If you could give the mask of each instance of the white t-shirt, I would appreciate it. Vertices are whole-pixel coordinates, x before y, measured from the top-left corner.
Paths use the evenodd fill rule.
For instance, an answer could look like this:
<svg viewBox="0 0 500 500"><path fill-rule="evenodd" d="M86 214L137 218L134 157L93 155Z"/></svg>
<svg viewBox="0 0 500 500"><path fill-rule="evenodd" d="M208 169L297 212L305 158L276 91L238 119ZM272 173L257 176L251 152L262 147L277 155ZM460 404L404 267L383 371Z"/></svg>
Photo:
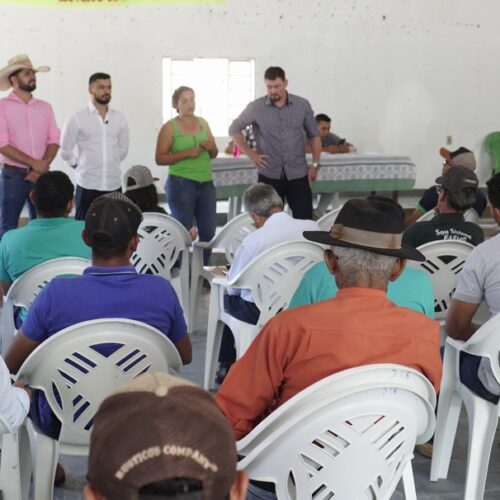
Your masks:
<svg viewBox="0 0 500 500"><path fill-rule="evenodd" d="M302 232L306 231L316 231L320 229L317 223L311 220L305 220L295 219L283 211L271 215L266 221L262 227L246 236L236 252L226 279L230 280L237 276L243 268L262 253L274 246L289 241L304 239ZM242 299L249 302L254 302L251 290L232 288L228 288L228 294L232 295L236 295L240 294Z"/></svg>
<svg viewBox="0 0 500 500"><path fill-rule="evenodd" d="M454 296L455 299L474 304L480 304L484 299L492 317L500 312L500 235L497 235L474 248L468 258L463 269L460 273ZM500 385L495 378L491 369L490 360L482 357L478 371L478 378L489 391L496 395L500 395Z"/></svg>
<svg viewBox="0 0 500 500"><path fill-rule="evenodd" d="M12 386L9 372L4 360L0 356L0 415L10 429L14 431L19 427L25 418L29 410L30 402L27 392L23 389Z"/></svg>

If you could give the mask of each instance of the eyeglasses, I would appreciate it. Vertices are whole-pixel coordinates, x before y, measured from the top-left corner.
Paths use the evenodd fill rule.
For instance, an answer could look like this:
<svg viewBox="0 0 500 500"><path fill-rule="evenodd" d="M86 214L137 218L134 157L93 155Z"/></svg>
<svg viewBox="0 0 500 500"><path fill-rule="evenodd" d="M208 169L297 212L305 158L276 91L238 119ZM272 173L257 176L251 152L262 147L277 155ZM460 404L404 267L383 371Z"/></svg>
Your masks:
<svg viewBox="0 0 500 500"><path fill-rule="evenodd" d="M436 190L439 194L443 192L444 192L444 187L441 185L436 185Z"/></svg>

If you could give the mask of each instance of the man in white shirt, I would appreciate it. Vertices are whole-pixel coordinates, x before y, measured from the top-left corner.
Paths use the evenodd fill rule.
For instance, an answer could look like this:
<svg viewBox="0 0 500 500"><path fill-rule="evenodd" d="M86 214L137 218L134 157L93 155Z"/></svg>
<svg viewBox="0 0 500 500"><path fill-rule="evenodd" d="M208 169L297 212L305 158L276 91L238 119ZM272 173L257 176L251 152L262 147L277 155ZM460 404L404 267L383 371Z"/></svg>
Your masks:
<svg viewBox="0 0 500 500"><path fill-rule="evenodd" d="M2 357L0 357L0 416L11 431L15 431L21 424L25 418L29 410L30 404L30 389L12 386L9 372Z"/></svg>
<svg viewBox="0 0 500 500"><path fill-rule="evenodd" d="M448 335L453 338L465 341L472 337L479 326L472 322L473 316L484 299L492 317L500 313L500 235L496 235L474 248L461 271L451 305L446 318L446 330ZM494 404L498 402L500 394L500 385L496 380L491 369L490 359L466 353L462 353L460 360L460 380L473 392ZM488 195L492 216L500 226L500 174L497 174L487 182Z"/></svg>
<svg viewBox="0 0 500 500"><path fill-rule="evenodd" d="M249 187L245 192L243 198L244 207L251 217L257 230L247 235L236 251L233 262L226 278L230 280L237 276L243 268L265 251L276 245L289 241L304 239L303 231L318 230L319 226L313 220L295 219L283 211L283 201L277 192L272 186L262 183L258 183ZM225 310L235 317L248 323L257 324L260 312L253 300L251 290L230 288L224 298L224 304ZM230 366L234 361L236 356L233 337L229 329L225 326L219 358L220 367L217 376L217 383L221 383Z"/></svg>
<svg viewBox="0 0 500 500"><path fill-rule="evenodd" d="M84 221L86 212L94 199L101 195L121 189L121 174L120 163L127 156L129 143L129 134L127 121L124 115L120 112L110 108L109 103L111 99L111 76L105 73L95 73L89 77L89 91L91 99L87 107L78 112L70 118L63 130L61 145L61 156L70 166L76 169L76 189L75 198L76 212L75 219Z"/></svg>

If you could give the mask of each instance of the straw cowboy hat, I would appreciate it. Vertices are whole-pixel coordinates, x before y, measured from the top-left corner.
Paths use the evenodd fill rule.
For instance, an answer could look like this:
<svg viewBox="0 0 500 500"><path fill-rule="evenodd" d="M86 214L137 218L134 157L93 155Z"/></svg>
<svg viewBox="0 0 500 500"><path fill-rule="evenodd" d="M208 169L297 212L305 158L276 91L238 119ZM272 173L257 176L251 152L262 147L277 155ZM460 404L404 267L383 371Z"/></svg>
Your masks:
<svg viewBox="0 0 500 500"><path fill-rule="evenodd" d="M7 66L0 70L0 90L7 90L12 86L9 80L9 76L21 69L30 69L36 72L46 72L50 71L50 67L46 66L35 68L27 55L21 54L23 55L17 55L9 60Z"/></svg>

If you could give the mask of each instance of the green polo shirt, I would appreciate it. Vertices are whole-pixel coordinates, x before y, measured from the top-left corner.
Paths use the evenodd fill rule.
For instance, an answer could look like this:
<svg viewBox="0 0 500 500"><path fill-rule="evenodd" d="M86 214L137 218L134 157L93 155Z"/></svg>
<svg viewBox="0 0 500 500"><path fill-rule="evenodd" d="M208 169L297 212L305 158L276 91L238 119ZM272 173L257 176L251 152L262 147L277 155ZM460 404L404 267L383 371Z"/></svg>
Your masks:
<svg viewBox="0 0 500 500"><path fill-rule="evenodd" d="M83 241L81 236L84 226L84 222L64 217L56 218L40 218L30 221L26 226L6 232L0 242L0 280L13 282L26 271L39 264L51 259L71 256L91 259L91 250Z"/></svg>

